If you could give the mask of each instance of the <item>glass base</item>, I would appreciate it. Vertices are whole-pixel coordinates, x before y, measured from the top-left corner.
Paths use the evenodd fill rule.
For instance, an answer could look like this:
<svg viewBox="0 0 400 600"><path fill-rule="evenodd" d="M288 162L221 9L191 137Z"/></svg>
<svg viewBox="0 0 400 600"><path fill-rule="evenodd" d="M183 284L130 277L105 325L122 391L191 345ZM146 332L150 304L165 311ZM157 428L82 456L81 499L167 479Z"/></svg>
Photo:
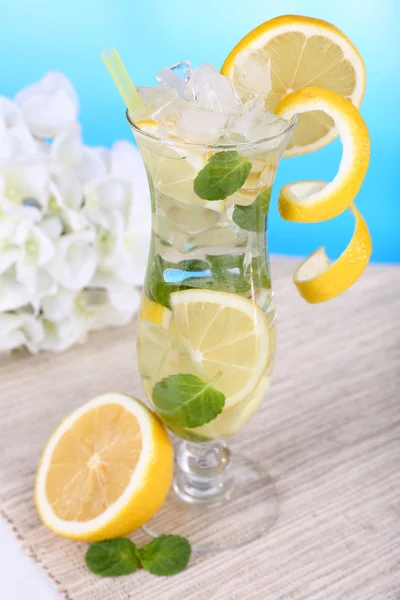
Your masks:
<svg viewBox="0 0 400 600"><path fill-rule="evenodd" d="M204 552L211 551L218 551L237 548L247 544L266 534L276 522L278 510L278 501L275 483L261 465L243 456L233 454L220 494L211 502L204 502L193 501L193 497L184 492L179 479L180 475L178 470L173 486L163 507L143 528L152 537L164 534L182 535L188 539L194 551Z"/></svg>

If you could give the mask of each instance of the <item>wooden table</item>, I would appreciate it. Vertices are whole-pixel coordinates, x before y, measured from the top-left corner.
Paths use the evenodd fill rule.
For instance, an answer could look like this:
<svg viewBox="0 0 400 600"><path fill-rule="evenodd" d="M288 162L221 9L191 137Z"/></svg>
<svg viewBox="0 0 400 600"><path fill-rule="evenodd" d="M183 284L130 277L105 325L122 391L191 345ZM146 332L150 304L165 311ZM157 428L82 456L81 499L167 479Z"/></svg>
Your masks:
<svg viewBox="0 0 400 600"><path fill-rule="evenodd" d="M93 335L87 344L60 355L43 354L32 358L25 354L0 362L0 449L2 460L0 471L0 509L24 542L28 553L43 567L63 597L72 600L127 600L131 598L177 600L400 600L400 269L396 267L371 266L352 290L326 305L310 306L299 298L290 278L297 261L278 258L272 261L279 319L277 364L272 386L259 413L234 441L233 447L264 461L275 481L279 500L279 518L269 534L240 551L194 556L188 571L175 577L160 579L143 572L114 581L100 579L87 572L83 560L86 546L58 538L42 527L32 503L32 489L36 464L42 446L58 421L73 408L97 394L112 390L141 394L135 360L135 325ZM143 533L132 535L139 541Z"/></svg>

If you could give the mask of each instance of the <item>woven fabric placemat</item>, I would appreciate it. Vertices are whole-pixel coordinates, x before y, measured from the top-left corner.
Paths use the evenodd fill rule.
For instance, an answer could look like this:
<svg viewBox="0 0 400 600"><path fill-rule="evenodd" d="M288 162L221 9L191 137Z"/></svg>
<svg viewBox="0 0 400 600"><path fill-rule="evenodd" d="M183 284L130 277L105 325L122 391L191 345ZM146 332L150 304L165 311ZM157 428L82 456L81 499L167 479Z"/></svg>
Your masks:
<svg viewBox="0 0 400 600"><path fill-rule="evenodd" d="M309 306L299 297L290 278L297 261L275 257L272 267L279 319L277 364L271 388L260 411L235 439L232 446L265 463L275 481L279 502L279 518L268 534L240 551L194 555L188 570L172 578L158 578L141 571L129 577L112 580L95 577L85 568L84 557L87 546L55 536L40 523L32 499L36 465L43 446L59 421L74 408L98 394L113 390L142 395L136 363L135 325L94 334L87 344L62 354L18 355L0 361L0 512L23 542L27 553L45 570L64 599L71 600L300 600L400 600L400 271L399 267L371 266L351 291L325 305ZM139 530L132 538L140 543L148 538Z"/></svg>

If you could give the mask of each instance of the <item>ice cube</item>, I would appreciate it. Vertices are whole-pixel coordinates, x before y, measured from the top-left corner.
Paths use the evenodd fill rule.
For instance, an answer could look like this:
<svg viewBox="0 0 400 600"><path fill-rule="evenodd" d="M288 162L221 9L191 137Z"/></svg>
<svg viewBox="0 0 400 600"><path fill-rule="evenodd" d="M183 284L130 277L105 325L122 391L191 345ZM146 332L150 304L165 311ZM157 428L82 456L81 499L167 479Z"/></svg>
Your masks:
<svg viewBox="0 0 400 600"><path fill-rule="evenodd" d="M138 91L144 105L140 107L133 113L132 118L136 121L146 120L149 119L158 122L162 120L164 116L159 117L159 113L164 114L166 107L170 105L175 100L178 98L178 92L174 89L168 89L159 87L155 88L147 87L138 87Z"/></svg>
<svg viewBox="0 0 400 600"><path fill-rule="evenodd" d="M266 97L271 90L272 85L271 80L271 61L267 52L263 48L248 50L240 51L236 58L234 68L234 74L233 79L240 92L244 92L244 96L248 98L253 96L257 93Z"/></svg>
<svg viewBox="0 0 400 600"><path fill-rule="evenodd" d="M156 77L160 85L164 88L173 88L178 92L179 96L183 97L184 89L191 76L192 70L190 61L180 61L180 62L166 68L159 72Z"/></svg>
<svg viewBox="0 0 400 600"><path fill-rule="evenodd" d="M176 123L184 111L192 108L192 104L182 98L178 98L166 104L156 111L154 118L157 122L162 122L166 120L171 123L171 122Z"/></svg>
<svg viewBox="0 0 400 600"><path fill-rule="evenodd" d="M198 103L198 105L211 111L228 114L241 112L242 107L242 103L230 80L221 74L212 64L204 63L194 69L185 89L184 94L189 101Z"/></svg>
<svg viewBox="0 0 400 600"><path fill-rule="evenodd" d="M199 108L192 108L183 112L176 125L176 135L181 138L189 141L207 144L212 144L216 142L221 135L223 129L227 121L226 115L216 112L212 112Z"/></svg>
<svg viewBox="0 0 400 600"><path fill-rule="evenodd" d="M231 133L242 135L248 141L255 141L267 138L271 138L280 135L287 129L288 125L287 121L271 113L264 109L254 105L245 111L237 118L232 120L227 131Z"/></svg>

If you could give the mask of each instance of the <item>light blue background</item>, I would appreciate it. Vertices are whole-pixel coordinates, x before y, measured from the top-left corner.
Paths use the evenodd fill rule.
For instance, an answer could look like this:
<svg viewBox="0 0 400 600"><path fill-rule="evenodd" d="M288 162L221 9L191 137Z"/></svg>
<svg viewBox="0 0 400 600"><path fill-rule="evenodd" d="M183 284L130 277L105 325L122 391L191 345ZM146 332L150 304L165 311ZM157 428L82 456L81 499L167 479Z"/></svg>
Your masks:
<svg viewBox="0 0 400 600"><path fill-rule="evenodd" d="M345 32L357 46L367 65L367 91L361 111L369 127L372 144L371 166L357 201L370 227L374 244L373 261L400 262L400 218L398 177L400 169L398 102L400 91L399 67L400 61L399 25L400 21L400 0L394 0L237 0L16 0L0 0L1 15L0 24L0 93L11 96L23 86L40 78L49 69L62 70L70 77L77 89L81 103L81 117L85 142L109 146L118 138L132 139L125 119L123 105L100 59L99 49L111 44L117 46L136 84L153 85L155 73L167 65L188 57L195 66L204 61L220 66L229 51L242 36L262 22L280 14L290 13L310 15L331 21ZM304 255L325 243L329 255L334 258L339 255L349 241L353 226L352 218L345 214L330 222L313 225L286 223L279 216L274 202L269 223L271 251L278 253ZM285 182L301 179L329 179L334 175L340 158L341 146L338 141L310 156L282 160L275 187L275 199L279 188Z"/></svg>

